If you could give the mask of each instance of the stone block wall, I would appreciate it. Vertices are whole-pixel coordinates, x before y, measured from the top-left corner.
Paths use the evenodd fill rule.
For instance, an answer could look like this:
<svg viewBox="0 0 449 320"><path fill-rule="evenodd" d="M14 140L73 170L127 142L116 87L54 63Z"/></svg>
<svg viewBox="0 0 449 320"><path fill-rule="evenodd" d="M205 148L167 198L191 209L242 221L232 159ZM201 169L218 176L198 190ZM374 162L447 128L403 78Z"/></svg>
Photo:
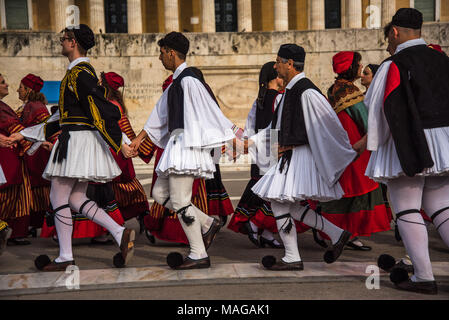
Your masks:
<svg viewBox="0 0 449 320"><path fill-rule="evenodd" d="M259 69L266 61L275 60L279 46L284 43L296 43L304 47L307 53L305 71L306 75L319 86L324 93L332 83L335 76L332 71L331 59L334 54L343 50L355 50L361 52L363 64L379 63L388 57L382 29L337 29L335 30L239 33L190 33L186 34L190 41L190 52L187 59L189 65L199 67L215 93L225 114L238 125L243 126L248 112L257 94ZM129 115L135 131L139 132L161 94L161 84L170 73L164 69L159 60L159 48L156 43L164 34L96 34L97 44L88 54L98 74L102 71L115 71L125 78L125 100L129 111ZM59 34L48 32L0 32L0 71L10 85L9 95L3 100L15 109L21 105L17 93L20 79L30 72L39 75L45 80L62 80L69 62L60 53ZM440 44L445 52L449 52L449 23L430 23L423 26L423 38L429 43Z"/></svg>

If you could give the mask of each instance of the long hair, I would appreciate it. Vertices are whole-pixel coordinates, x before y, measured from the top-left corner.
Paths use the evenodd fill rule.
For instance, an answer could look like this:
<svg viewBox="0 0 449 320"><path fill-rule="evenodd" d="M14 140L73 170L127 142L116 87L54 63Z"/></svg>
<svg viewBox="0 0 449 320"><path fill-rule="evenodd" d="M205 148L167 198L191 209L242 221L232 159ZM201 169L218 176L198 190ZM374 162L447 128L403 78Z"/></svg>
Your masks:
<svg viewBox="0 0 449 320"><path fill-rule="evenodd" d="M31 90L27 97L29 102L33 102L37 101L43 103L43 104L47 104L48 103L46 98L44 94L40 92L37 92L33 90Z"/></svg>
<svg viewBox="0 0 449 320"><path fill-rule="evenodd" d="M128 116L128 111L124 102L123 96L121 92L119 90L115 90L110 87L107 82L105 77L105 73L101 71L101 78L103 87L107 88L106 89L107 95L106 99L115 101L119 103L123 110L124 115Z"/></svg>
<svg viewBox="0 0 449 320"><path fill-rule="evenodd" d="M270 61L270 62L265 63L262 67L260 71L259 78L259 88L257 100L256 99L257 103L259 109L263 109L263 105L264 101L268 88L268 84L271 80L276 79L277 75L278 76L277 72L274 68L275 63L274 61Z"/></svg>
<svg viewBox="0 0 449 320"><path fill-rule="evenodd" d="M352 63L350 68L336 77L337 81L339 79L344 79L349 81L353 81L357 78L359 67L359 63L361 60L361 54L358 52L354 52L353 62Z"/></svg>

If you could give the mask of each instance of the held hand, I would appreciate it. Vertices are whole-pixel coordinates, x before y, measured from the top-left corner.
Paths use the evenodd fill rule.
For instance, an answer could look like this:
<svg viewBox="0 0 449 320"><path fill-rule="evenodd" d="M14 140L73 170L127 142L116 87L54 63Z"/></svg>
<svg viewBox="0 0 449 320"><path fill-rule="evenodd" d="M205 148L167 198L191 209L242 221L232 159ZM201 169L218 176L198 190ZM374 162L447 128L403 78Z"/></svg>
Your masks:
<svg viewBox="0 0 449 320"><path fill-rule="evenodd" d="M48 141L44 141L46 142L42 142L42 147L46 150L50 151L51 152L54 145L52 145L54 144Z"/></svg>
<svg viewBox="0 0 449 320"><path fill-rule="evenodd" d="M16 146L17 145L14 140L10 137L6 137L6 136L0 134L0 147L7 147L12 148Z"/></svg>
<svg viewBox="0 0 449 320"><path fill-rule="evenodd" d="M137 138L134 139L129 146L132 149L137 152L137 151L139 148L142 142L142 140L137 137Z"/></svg>
<svg viewBox="0 0 449 320"><path fill-rule="evenodd" d="M8 137L9 142L10 141L12 142L10 143L18 142L24 139L24 136L21 134L17 132L12 134Z"/></svg>
<svg viewBox="0 0 449 320"><path fill-rule="evenodd" d="M121 149L122 153L123 154L125 158L131 158L137 156L138 152L134 150L134 149L129 146L125 144L124 144Z"/></svg>

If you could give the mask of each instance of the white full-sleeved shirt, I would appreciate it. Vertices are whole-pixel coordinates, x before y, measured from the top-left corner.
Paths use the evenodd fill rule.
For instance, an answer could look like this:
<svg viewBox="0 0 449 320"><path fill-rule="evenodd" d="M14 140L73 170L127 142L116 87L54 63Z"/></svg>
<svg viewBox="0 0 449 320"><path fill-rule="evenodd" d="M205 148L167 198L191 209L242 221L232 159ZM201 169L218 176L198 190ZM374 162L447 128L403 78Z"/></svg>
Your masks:
<svg viewBox="0 0 449 320"><path fill-rule="evenodd" d="M218 147L235 137L234 131L235 127L232 122L225 117L215 101L204 86L198 79L188 76L181 79L181 84L184 96L184 128L182 131L184 136L183 141L185 147L210 148ZM167 103L170 84L158 101L144 126L144 129L150 138L158 147L163 148L167 145L170 135L168 131L168 107ZM173 81L177 78L188 65L184 62L175 71L173 75Z"/></svg>
<svg viewBox="0 0 449 320"><path fill-rule="evenodd" d="M382 63L375 75L369 88L365 96L364 103L368 109L367 150L376 151L379 146L384 144L391 135L389 127L383 111L385 89L389 70L392 62L391 60ZM413 39L415 40L410 40L398 45L395 54L408 47L425 44L427 43L422 39Z"/></svg>
<svg viewBox="0 0 449 320"><path fill-rule="evenodd" d="M308 140L313 159L320 174L330 187L335 184L349 163L355 158L357 154L353 149L349 141L348 135L342 126L335 112L325 97L315 89L306 89L301 96L301 101ZM271 129L271 125L251 138L255 143L257 148L266 146L267 130ZM280 129L282 114L285 98L285 92L281 98L278 108L278 120L276 125L276 129ZM301 73L292 78L286 87L286 91L291 89L297 82L305 77L305 73Z"/></svg>

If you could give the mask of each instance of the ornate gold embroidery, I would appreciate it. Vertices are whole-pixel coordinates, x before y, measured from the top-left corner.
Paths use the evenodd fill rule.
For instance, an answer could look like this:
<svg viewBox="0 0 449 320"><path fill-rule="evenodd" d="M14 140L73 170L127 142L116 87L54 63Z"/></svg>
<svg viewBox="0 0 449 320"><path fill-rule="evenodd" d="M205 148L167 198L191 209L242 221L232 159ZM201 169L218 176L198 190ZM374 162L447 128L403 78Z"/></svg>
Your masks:
<svg viewBox="0 0 449 320"><path fill-rule="evenodd" d="M88 98L90 109L93 119L93 123L96 128L102 133L104 137L106 137L115 150L120 150L120 148L113 140L109 135L106 130L105 126L104 119L102 119L99 111L97 106L95 104L93 97L89 95Z"/></svg>

